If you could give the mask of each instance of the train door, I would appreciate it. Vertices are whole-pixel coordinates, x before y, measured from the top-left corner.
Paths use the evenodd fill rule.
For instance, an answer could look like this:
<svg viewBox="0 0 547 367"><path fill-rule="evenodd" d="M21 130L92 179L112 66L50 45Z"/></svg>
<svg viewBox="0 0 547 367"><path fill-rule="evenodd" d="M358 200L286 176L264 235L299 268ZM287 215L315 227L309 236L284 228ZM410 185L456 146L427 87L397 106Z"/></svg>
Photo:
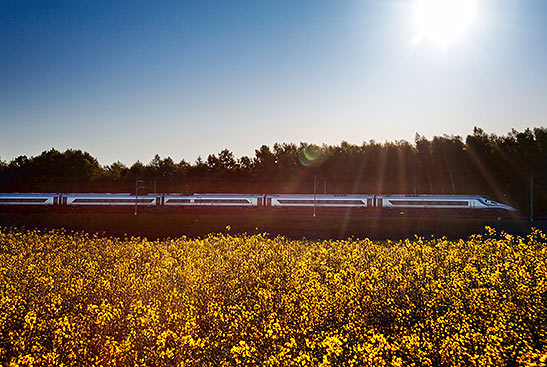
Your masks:
<svg viewBox="0 0 547 367"><path fill-rule="evenodd" d="M371 198L367 198L366 206L368 207L372 207L373 205L373 199Z"/></svg>
<svg viewBox="0 0 547 367"><path fill-rule="evenodd" d="M381 208L382 206L383 208L383 199L381 198L377 198L377 201L376 206Z"/></svg>

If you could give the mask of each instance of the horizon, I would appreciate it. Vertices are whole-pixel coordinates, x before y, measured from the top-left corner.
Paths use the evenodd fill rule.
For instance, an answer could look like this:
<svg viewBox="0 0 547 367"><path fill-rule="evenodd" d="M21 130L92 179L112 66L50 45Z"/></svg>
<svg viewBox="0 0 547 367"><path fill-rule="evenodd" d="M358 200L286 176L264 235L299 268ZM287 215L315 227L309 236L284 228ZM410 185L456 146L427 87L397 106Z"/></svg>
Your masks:
<svg viewBox="0 0 547 367"><path fill-rule="evenodd" d="M225 149L232 153L236 161L243 157L254 158L256 153L262 146L267 146L271 151L275 144L284 145L294 144L298 149L303 144L307 146L315 146L320 148L341 146L343 142L355 146L361 146L374 143L384 146L388 144L409 143L411 146L416 148L415 138L418 136L431 142L435 138L459 138L465 145L467 136L473 136L476 129L479 134L483 133L490 137L491 136L503 137L508 136L513 133L523 133L530 130L533 134L535 129L545 129L545 127L531 126L521 130L512 129L504 134L498 134L486 131L480 127L475 126L472 131L467 134L463 135L448 134L446 133L429 137L416 133L414 139L410 140L402 139L378 141L374 139L363 140L359 143L355 143L344 140L336 144L328 144L324 143L318 144L311 142L275 142L272 144L262 144L255 146L251 153L239 155L227 147L219 149L217 152L210 152L204 155L199 155L192 159L188 159L184 158L178 159L170 155L163 156L158 153L154 153L150 159L142 160L138 159L128 162L117 159L109 163L102 162L97 155L92 152L76 147L69 147L65 149L59 149L52 147L35 154L23 154L10 159L6 159L0 156L0 163L4 162L7 164L19 157L24 156L28 158L33 158L54 150L63 153L67 151L79 151L90 154L94 158L95 158L101 167L105 168L114 164L120 163L129 168L133 165L139 163L146 165L151 164L156 157L163 159L171 159L176 165L185 162L191 165L195 165L199 159L206 163L209 155L213 155L218 156Z"/></svg>
<svg viewBox="0 0 547 367"><path fill-rule="evenodd" d="M514 130L518 132L523 132L526 130L533 130L537 128L544 128L540 126L529 126L525 127L521 130L513 128L506 132L498 133L484 130L479 126L474 126L472 130L463 135L457 134L444 133L428 136L416 132L411 139L385 139L382 141L375 139L364 139L354 142L346 140L342 140L338 142L328 143L324 142L320 143L306 141L280 142L273 142L269 144L259 144L251 148L248 153L238 154L228 146L221 148L214 152L210 152L187 158L185 156L178 159L171 155L162 155L158 153L153 153L151 158L142 160L140 159L135 159L131 161L123 161L120 159L115 159L109 163L102 161L99 157L102 155L77 147L72 147L68 146L61 149L54 146L31 153L24 153L8 158L0 155L0 160L8 163L14 159L21 156L34 157L49 151L54 150L61 152L68 150L80 151L85 152L96 158L101 166L107 166L119 162L129 167L133 164L139 162L146 164L153 160L157 154L162 158L171 158L176 164L184 160L188 163L193 164L200 158L206 160L209 155L213 154L218 155L222 150L226 149L233 153L236 159L245 156L253 158L256 150L265 145L272 149L275 144L295 144L297 147L303 144L318 146L339 146L344 142L352 145L359 146L373 142L380 144L406 142L415 147L415 136L417 135L430 141L437 137L460 137L464 143L466 137L473 134L473 129L477 128L484 131L488 135L506 136Z"/></svg>
<svg viewBox="0 0 547 367"><path fill-rule="evenodd" d="M0 5L1 54L0 69L0 159L8 161L20 155L34 156L53 148L62 151L72 148L90 152L103 166L118 161L128 165L136 161L147 162L155 155L191 162L228 148L236 157L251 156L259 146L285 142L336 145L343 141L358 145L371 139L379 142L405 140L412 143L416 132L429 139L445 134L466 137L476 125L488 133L502 135L514 130L545 126L547 91L547 3L542 1L476 0L476 12L457 36L431 32L431 23L417 24L414 14L417 0L363 1L316 1L257 3L247 0L226 3L210 0L198 3L170 1L158 5L140 1L111 3L90 1L46 3L18 2Z"/></svg>

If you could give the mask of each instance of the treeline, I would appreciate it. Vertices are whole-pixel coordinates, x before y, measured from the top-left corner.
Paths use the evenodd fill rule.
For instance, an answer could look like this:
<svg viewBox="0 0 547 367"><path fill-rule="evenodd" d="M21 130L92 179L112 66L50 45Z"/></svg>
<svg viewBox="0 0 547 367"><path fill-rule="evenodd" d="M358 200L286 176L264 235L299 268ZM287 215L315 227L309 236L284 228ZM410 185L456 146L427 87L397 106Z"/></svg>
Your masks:
<svg viewBox="0 0 547 367"><path fill-rule="evenodd" d="M503 136L488 134L478 127L464 139L458 136L437 136L430 140L417 134L413 144L406 141L379 143L372 141L357 146L343 141L340 145L279 144L269 147L264 145L255 150L255 157L236 157L226 149L217 154L210 154L205 160L199 157L193 164L185 161L175 162L169 157L161 159L157 154L148 165L137 161L130 168L119 162L103 166L89 153L78 150L59 151L52 149L34 157L19 156L10 162L0 161L0 192L121 192L134 193L136 179L142 180L141 193L162 192L195 193L200 192L285 193L313 193L313 178L317 176L317 191L331 193L476 194L487 195L494 199L519 207L524 213L529 211L529 189L531 175L535 184L535 210L538 214L547 213L547 128L540 127L519 132L514 130Z"/></svg>

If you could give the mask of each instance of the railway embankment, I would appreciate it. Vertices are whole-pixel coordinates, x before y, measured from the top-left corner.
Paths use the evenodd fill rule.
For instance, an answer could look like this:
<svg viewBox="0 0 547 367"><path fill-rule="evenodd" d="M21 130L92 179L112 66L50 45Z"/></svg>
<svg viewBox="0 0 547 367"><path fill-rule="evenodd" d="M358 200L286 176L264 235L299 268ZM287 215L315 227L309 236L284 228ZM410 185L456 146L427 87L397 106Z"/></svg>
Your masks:
<svg viewBox="0 0 547 367"><path fill-rule="evenodd" d="M25 228L54 229L63 228L69 230L96 233L112 236L136 236L152 238L162 238L183 236L202 237L212 233L248 234L267 233L272 236L281 236L297 239L303 238L314 239L342 239L350 237L379 240L408 238L413 236L459 238L482 232L485 226L493 227L499 232L504 231L512 234L527 235L533 227L547 231L547 218L531 222L523 217L508 218L486 217L439 217L373 216L353 215L349 212L346 216L319 215L315 217L293 213L265 213L261 215L252 215L245 213L218 214L204 213L141 213L137 216L126 212L97 213L89 212L26 212L0 211L0 226Z"/></svg>

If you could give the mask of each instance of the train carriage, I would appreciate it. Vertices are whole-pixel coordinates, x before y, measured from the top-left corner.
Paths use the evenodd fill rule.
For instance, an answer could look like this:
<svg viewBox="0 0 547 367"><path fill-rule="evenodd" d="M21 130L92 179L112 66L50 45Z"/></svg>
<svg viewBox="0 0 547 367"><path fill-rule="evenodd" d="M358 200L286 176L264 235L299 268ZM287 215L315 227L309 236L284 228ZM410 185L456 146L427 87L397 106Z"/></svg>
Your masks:
<svg viewBox="0 0 547 367"><path fill-rule="evenodd" d="M342 194L336 195L329 195L321 194L317 195L303 194L275 194L273 195L266 195L266 205L275 208L308 208L312 207L329 208L365 208L373 206L373 195L346 195Z"/></svg>
<svg viewBox="0 0 547 367"><path fill-rule="evenodd" d="M185 196L173 194L165 194L163 197L163 203L165 207L228 207L243 208L262 207L264 204L264 195L231 194L197 194Z"/></svg>
<svg viewBox="0 0 547 367"><path fill-rule="evenodd" d="M404 195L377 195L375 198L375 205L380 208L399 209L439 209L446 210L481 209L503 211L515 211L515 209L509 206L481 196L449 195L416 195L412 196Z"/></svg>
<svg viewBox="0 0 547 367"><path fill-rule="evenodd" d="M128 194L61 194L61 204L64 205L76 207L97 206L133 206L136 204L139 206L161 206L161 195L142 195L137 196Z"/></svg>
<svg viewBox="0 0 547 367"><path fill-rule="evenodd" d="M7 206L50 206L59 204L60 194L54 193L0 193L0 205Z"/></svg>

